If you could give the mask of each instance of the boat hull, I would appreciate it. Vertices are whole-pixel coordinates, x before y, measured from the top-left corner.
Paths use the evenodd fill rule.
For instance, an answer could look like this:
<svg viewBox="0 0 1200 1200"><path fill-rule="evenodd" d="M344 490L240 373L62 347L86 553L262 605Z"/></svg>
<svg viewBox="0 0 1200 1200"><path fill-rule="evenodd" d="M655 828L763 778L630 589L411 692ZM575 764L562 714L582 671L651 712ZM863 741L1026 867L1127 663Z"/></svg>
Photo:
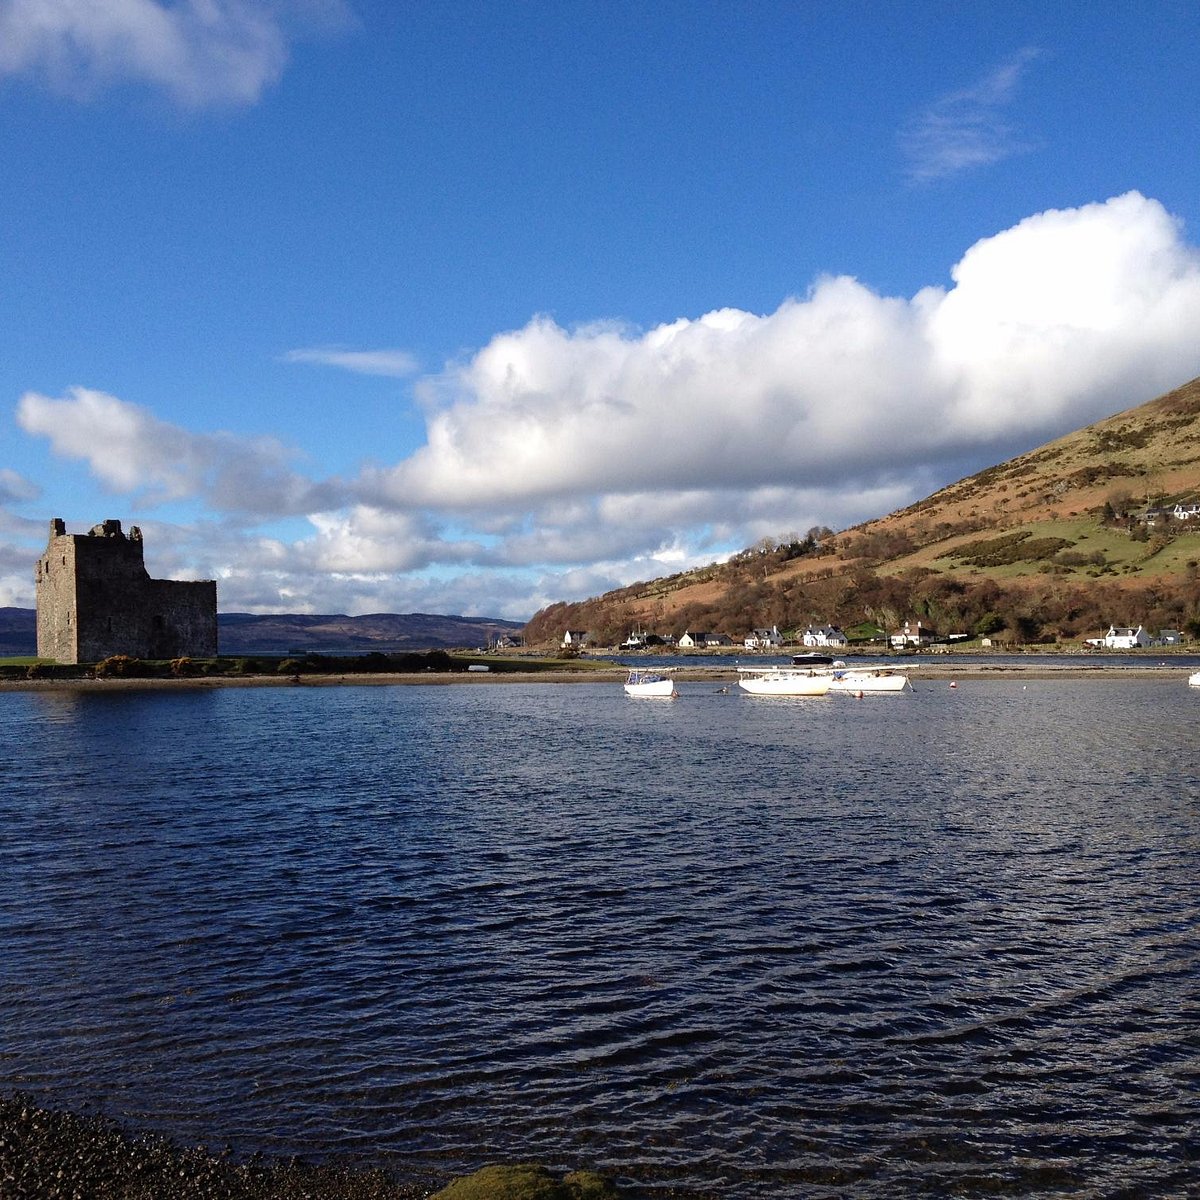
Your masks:
<svg viewBox="0 0 1200 1200"><path fill-rule="evenodd" d="M1200 672L1195 672L1189 676L1188 682L1190 686L1200 687Z"/></svg>
<svg viewBox="0 0 1200 1200"><path fill-rule="evenodd" d="M866 693L897 693L912 689L907 675L895 673L880 673L868 671L847 671L836 674L831 683L830 690L835 692Z"/></svg>
<svg viewBox="0 0 1200 1200"><path fill-rule="evenodd" d="M641 680L632 678L624 684L624 689L627 695L640 698L674 698L678 695L673 679L660 677L652 679Z"/></svg>
<svg viewBox="0 0 1200 1200"><path fill-rule="evenodd" d="M831 676L808 672L794 672L780 670L776 672L763 672L743 675L738 682L739 687L751 695L764 696L823 696L830 690Z"/></svg>

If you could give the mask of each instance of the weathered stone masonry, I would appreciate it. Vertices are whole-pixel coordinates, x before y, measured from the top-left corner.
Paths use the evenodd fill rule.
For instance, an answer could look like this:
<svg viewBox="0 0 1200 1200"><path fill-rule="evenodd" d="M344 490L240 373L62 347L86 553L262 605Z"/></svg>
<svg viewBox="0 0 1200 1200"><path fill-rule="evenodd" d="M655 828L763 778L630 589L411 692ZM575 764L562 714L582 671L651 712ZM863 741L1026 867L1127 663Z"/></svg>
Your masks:
<svg viewBox="0 0 1200 1200"><path fill-rule="evenodd" d="M187 582L151 579L144 565L142 534L135 525L126 537L118 520L107 520L84 535L67 534L62 519L51 520L49 543L36 568L37 638L39 656L63 663L96 662L118 653L140 658L211 657L217 653L216 585L214 581Z"/></svg>

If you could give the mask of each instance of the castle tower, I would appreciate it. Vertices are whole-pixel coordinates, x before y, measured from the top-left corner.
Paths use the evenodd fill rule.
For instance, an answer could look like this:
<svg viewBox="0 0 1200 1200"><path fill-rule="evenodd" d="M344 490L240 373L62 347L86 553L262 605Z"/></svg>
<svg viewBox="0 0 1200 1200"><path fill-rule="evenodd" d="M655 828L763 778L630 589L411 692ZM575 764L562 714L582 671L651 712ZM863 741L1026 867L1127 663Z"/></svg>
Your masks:
<svg viewBox="0 0 1200 1200"><path fill-rule="evenodd" d="M135 525L126 537L118 520L107 520L84 535L67 534L63 520L51 519L48 546L36 565L37 628L38 656L64 663L95 662L118 653L140 658L213 657L217 652L216 589L215 581L189 582L151 579L144 565L142 534Z"/></svg>

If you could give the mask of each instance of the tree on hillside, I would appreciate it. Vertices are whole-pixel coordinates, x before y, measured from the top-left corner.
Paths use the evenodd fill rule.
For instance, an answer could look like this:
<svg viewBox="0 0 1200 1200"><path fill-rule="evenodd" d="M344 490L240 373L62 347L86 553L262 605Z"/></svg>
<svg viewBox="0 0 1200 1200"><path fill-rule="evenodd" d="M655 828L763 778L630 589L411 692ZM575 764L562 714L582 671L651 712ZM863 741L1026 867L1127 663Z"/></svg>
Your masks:
<svg viewBox="0 0 1200 1200"><path fill-rule="evenodd" d="M974 624L974 633L979 637L986 637L996 633L1005 628L1005 619L994 611L989 611L979 618Z"/></svg>

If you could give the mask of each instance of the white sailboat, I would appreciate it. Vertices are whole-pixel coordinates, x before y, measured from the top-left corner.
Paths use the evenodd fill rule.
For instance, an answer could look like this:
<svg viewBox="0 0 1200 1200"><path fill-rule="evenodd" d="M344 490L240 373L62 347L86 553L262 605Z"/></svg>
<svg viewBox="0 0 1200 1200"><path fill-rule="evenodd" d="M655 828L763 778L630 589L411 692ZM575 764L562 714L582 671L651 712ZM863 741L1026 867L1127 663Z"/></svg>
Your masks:
<svg viewBox="0 0 1200 1200"><path fill-rule="evenodd" d="M669 668L654 670L639 668L631 668L624 686L625 693L633 697L655 698L675 698L678 694L675 684L669 673Z"/></svg>
<svg viewBox="0 0 1200 1200"><path fill-rule="evenodd" d="M828 671L782 666L772 666L757 668L739 668L738 686L753 696L824 696L830 689L833 677Z"/></svg>

